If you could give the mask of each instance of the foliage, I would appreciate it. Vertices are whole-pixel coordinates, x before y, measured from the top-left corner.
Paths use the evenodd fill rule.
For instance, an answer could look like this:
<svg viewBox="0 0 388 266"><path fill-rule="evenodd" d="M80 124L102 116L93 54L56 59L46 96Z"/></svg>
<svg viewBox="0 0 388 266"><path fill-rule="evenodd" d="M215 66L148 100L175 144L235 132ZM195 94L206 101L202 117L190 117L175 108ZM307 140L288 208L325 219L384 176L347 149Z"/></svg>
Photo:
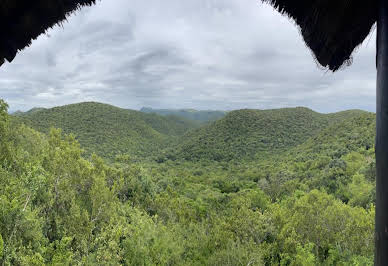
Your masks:
<svg viewBox="0 0 388 266"><path fill-rule="evenodd" d="M164 116L175 116L184 118L202 123L204 123L217 120L222 118L228 113L225 111L218 111L206 110L200 111L192 109L156 109L143 107L140 111L146 113L153 113Z"/></svg>
<svg viewBox="0 0 388 266"><path fill-rule="evenodd" d="M7 115L8 105L1 98L0 100L0 140L4 140L0 142L0 160L2 160L7 159L5 158L9 156L9 149L7 141L5 141L7 137L6 132L7 132L8 122L8 113Z"/></svg>
<svg viewBox="0 0 388 266"><path fill-rule="evenodd" d="M77 139L86 150L89 155L94 152L102 156L112 159L117 155L126 154L143 157L166 147L179 136L184 134L188 130L197 127L197 123L177 117L163 117L152 114L147 114L140 112L118 108L110 105L91 102L75 104L48 109L35 108L25 113L19 113L12 118L17 123L23 123L43 133L48 133L51 127L60 128L67 134L72 133L76 135Z"/></svg>
<svg viewBox="0 0 388 266"><path fill-rule="evenodd" d="M228 113L226 117L193 131L188 132L180 143L165 155L168 158L174 159L183 158L187 160L206 160L222 161L265 158L270 155L285 151L302 143L329 125L336 122L344 120L357 115L362 112L357 110L327 115L317 113L309 109L299 107L297 108L288 108L272 110L239 110Z"/></svg>
<svg viewBox="0 0 388 266"><path fill-rule="evenodd" d="M158 142L162 136L178 135L183 132L173 127L163 129L165 124L157 115L129 116L126 110L117 111L108 106L92 104L70 106L60 109L39 110L19 116L10 123L6 104L0 101L0 146L3 152L0 158L0 263L6 265L373 265L373 254L375 166L374 159L374 115L359 111L322 115L303 108L279 110L231 112L227 117L189 133L181 139L181 147L196 134L214 138L214 142L207 142L207 154L199 153L197 149L178 150L181 157L154 162L147 158L157 150L145 149L140 153L111 155L111 150L101 149L85 140L90 154L95 148L104 158L94 154L85 156L78 140L70 131L77 129L75 133L92 131L97 136L104 130L109 133L110 126L123 130L129 125L115 125L120 121L132 121L131 127L138 136L133 149L143 145L146 137ZM42 126L42 134L16 120L31 116L39 117L34 123ZM45 130L53 120L52 116L66 126L65 135L58 129ZM244 145L253 145L252 152L259 153L252 157L243 155ZM254 145L255 138L268 140L267 145ZM120 113L134 120L114 119ZM227 136L233 138L231 142L216 141ZM212 155L221 153L221 159L217 161ZM105 145L115 143L110 139Z"/></svg>

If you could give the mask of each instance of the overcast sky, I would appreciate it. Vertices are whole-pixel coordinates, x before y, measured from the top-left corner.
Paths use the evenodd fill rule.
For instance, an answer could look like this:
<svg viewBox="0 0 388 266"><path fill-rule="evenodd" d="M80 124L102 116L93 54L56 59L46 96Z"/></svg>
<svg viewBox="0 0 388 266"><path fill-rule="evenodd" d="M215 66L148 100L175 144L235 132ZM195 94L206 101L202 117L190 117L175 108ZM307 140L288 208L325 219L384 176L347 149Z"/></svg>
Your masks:
<svg viewBox="0 0 388 266"><path fill-rule="evenodd" d="M0 69L0 96L8 102L12 111L29 109L33 107L49 107L84 101L99 101L130 109L138 109L144 106L159 108L231 109L250 108L262 109L295 106L305 106L321 112L328 112L356 108L375 111L375 38L373 33L355 53L353 65L333 74L318 67L294 25L289 19L280 15L270 7L256 0L103 0L93 7L86 8L70 17L63 27L57 26L34 42L32 46L20 53L12 63L3 65Z"/></svg>

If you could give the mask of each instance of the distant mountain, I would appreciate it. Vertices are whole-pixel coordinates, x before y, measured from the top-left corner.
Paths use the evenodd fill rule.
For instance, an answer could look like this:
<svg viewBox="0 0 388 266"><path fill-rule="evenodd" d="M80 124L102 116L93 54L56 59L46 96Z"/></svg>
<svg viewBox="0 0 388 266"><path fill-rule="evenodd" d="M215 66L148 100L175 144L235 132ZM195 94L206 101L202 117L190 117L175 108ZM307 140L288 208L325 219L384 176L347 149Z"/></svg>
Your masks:
<svg viewBox="0 0 388 266"><path fill-rule="evenodd" d="M11 114L15 116L20 116L18 115L24 116L22 115L30 114L44 110L46 109L44 108L38 107L34 107L36 108L33 108L26 112L23 112L19 110L12 113Z"/></svg>
<svg viewBox="0 0 388 266"><path fill-rule="evenodd" d="M201 123L198 117L207 111L195 111L185 110L186 113L198 114L197 120L191 120L175 114L182 111L171 112L167 111L162 115L146 111L142 112L118 108L110 105L92 102L86 102L47 109L43 108L35 108L27 112L18 112L12 116L15 123L24 123L41 132L47 133L51 127L60 128L66 133L73 133L86 150L87 154L94 152L106 158L112 158L118 154L129 154L135 158L144 159L158 158L160 160L170 159L226 161L233 160L251 160L291 150L301 144L306 143L331 126L342 122L353 121L352 119L370 114L364 111L352 110L330 114L321 114L304 107L267 110L240 110L224 113L224 117L209 123ZM214 111L209 111L209 119L211 114L216 118Z"/></svg>
<svg viewBox="0 0 388 266"><path fill-rule="evenodd" d="M93 152L105 157L111 158L117 154L124 153L130 154L136 156L146 157L154 152L166 147L180 136L189 130L198 127L197 123L180 117L172 116L165 117L154 114L148 114L137 111L123 109L106 104L91 102L86 102L47 109L40 108L36 108L24 113L19 113L13 117L16 122L20 123L22 122L41 132L47 133L51 127L60 128L66 133L73 133L89 154Z"/></svg>
<svg viewBox="0 0 388 266"><path fill-rule="evenodd" d="M146 113L153 113L165 116L173 115L196 121L203 123L205 122L214 121L224 117L227 113L226 111L205 110L201 111L196 110L192 109L155 109L143 107L140 111Z"/></svg>
<svg viewBox="0 0 388 266"><path fill-rule="evenodd" d="M353 110L331 114L321 114L313 111L307 108L300 107L296 108L289 108L270 110L243 110L233 111L229 113L223 118L200 128L189 132L184 136L179 144L166 152L165 157L172 159L182 158L188 160L203 160L203 159L220 161L231 160L251 159L261 156L282 152L305 142L310 138L314 136L322 130L333 124L351 119L367 113L359 110Z"/></svg>
<svg viewBox="0 0 388 266"><path fill-rule="evenodd" d="M297 160L304 160L308 157L326 156L330 158L339 158L344 155L354 151L358 151L360 149L368 150L374 147L375 137L376 115L373 113L363 112L357 114L352 117L351 113L348 113L348 117L346 119L338 120L319 132L319 133L294 149L290 150L291 157Z"/></svg>

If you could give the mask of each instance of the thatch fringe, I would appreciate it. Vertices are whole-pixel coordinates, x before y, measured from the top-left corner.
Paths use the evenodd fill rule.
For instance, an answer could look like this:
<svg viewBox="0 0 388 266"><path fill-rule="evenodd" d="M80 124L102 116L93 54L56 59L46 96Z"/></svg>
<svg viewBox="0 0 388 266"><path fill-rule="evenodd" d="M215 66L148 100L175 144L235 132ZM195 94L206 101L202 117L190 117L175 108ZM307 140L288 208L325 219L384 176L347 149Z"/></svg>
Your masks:
<svg viewBox="0 0 388 266"><path fill-rule="evenodd" d="M353 51L359 46L368 35L377 18L377 0L366 1L362 0L260 0L270 4L281 13L291 17L299 27L302 35L307 45L312 51L320 64L334 71L339 69L343 64L350 64ZM97 0L0 0L0 36L2 36L0 43L0 64L6 60L11 62L19 51L30 45L33 40L50 28L66 19L71 13L85 5L92 5Z"/></svg>
<svg viewBox="0 0 388 266"><path fill-rule="evenodd" d="M369 34L373 26L377 19L377 0L366 1L364 0L261 0L270 4L281 13L286 15L293 19L298 26L306 44L311 49L319 63L330 70L335 71L345 64L350 64L352 60L351 56L356 47L360 45Z"/></svg>
<svg viewBox="0 0 388 266"><path fill-rule="evenodd" d="M0 0L0 34L1 38L0 45L0 65L5 59L10 62L11 62L19 51L30 45L32 40L36 39L40 35L50 28L66 19L70 14L83 6L89 6L95 3L95 0Z"/></svg>

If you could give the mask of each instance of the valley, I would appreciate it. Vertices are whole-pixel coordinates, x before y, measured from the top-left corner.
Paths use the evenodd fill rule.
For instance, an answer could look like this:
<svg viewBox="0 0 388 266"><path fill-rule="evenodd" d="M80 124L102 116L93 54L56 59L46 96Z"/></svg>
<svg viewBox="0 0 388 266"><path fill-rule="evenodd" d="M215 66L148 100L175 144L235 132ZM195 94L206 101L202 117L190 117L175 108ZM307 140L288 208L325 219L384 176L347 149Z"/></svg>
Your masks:
<svg viewBox="0 0 388 266"><path fill-rule="evenodd" d="M123 109L104 104L89 102L8 115L4 102L0 113L0 187L2 219L0 223L2 262L23 265L41 264L180 265L373 265L374 235L375 172L374 147L375 114L358 110L353 110L330 114L321 114L304 107L264 110L238 110L229 112L215 121L202 122L177 115L158 115Z"/></svg>

